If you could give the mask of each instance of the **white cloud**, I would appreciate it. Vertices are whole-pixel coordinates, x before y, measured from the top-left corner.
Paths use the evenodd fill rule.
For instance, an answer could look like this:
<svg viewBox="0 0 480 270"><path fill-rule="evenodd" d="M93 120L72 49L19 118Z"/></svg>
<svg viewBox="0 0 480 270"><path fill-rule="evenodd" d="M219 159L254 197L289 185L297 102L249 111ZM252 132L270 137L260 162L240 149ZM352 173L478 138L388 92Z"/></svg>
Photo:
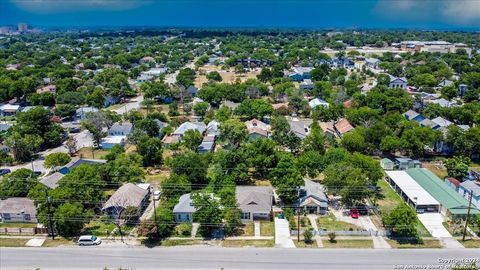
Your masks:
<svg viewBox="0 0 480 270"><path fill-rule="evenodd" d="M407 20L411 19L416 20L431 20L433 19L457 25L476 24L480 24L480 0L378 0L376 7L376 11L387 18L394 20Z"/></svg>
<svg viewBox="0 0 480 270"><path fill-rule="evenodd" d="M68 12L88 10L126 10L136 8L140 6L148 4L152 2L151 0L10 0L20 8L31 12L40 13L47 13Z"/></svg>

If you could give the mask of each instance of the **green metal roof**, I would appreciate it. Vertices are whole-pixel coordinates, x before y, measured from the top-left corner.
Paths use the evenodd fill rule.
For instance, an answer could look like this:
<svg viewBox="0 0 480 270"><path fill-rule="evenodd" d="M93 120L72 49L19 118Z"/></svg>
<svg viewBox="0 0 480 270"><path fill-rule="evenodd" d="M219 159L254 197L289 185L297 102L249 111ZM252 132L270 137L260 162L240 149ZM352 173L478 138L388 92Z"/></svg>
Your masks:
<svg viewBox="0 0 480 270"><path fill-rule="evenodd" d="M419 185L429 193L443 206L449 210L452 215L465 215L467 214L469 202L467 200L454 190L446 185L442 180L430 171L424 168L414 168L406 170L406 171ZM480 212L472 205L470 212L472 214L477 214Z"/></svg>

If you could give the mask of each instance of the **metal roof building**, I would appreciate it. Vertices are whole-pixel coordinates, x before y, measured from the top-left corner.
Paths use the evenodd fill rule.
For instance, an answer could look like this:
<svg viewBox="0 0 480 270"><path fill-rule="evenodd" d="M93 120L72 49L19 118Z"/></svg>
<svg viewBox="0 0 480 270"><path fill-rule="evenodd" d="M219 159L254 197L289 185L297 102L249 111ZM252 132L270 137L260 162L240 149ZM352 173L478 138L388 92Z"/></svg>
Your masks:
<svg viewBox="0 0 480 270"><path fill-rule="evenodd" d="M387 176L387 180L391 185L407 203L414 206L417 210L417 212L439 212L440 208L440 203L432 196L421 186L405 171L386 171Z"/></svg>
<svg viewBox="0 0 480 270"><path fill-rule="evenodd" d="M458 193L454 190L447 186L443 181L430 171L424 168L413 168L406 171L414 180L437 200L442 205L441 212L446 215L454 215L452 216L467 215L469 202ZM479 213L479 211L473 207L470 211L470 214L474 215Z"/></svg>

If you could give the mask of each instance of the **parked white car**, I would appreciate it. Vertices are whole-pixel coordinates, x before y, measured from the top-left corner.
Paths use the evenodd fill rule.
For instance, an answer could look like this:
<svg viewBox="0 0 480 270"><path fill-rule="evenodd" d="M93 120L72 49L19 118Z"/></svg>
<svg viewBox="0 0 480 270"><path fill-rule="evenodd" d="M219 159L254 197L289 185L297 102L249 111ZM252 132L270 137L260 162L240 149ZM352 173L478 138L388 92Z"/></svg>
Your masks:
<svg viewBox="0 0 480 270"><path fill-rule="evenodd" d="M102 241L101 239L96 236L90 235L82 235L84 236L80 236L77 242L78 245L81 246L96 245L100 245Z"/></svg>
<svg viewBox="0 0 480 270"><path fill-rule="evenodd" d="M153 198L156 202L157 201L160 199L161 191L157 190L158 191L154 191L153 194Z"/></svg>

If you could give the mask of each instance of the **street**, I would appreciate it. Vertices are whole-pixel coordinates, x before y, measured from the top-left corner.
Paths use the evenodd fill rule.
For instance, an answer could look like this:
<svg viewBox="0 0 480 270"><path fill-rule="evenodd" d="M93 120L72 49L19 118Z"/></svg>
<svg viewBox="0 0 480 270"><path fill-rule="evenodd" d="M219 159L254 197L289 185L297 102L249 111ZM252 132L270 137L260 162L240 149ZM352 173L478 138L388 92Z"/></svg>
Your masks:
<svg viewBox="0 0 480 270"><path fill-rule="evenodd" d="M354 249L277 249L196 247L152 248L117 248L95 247L61 247L57 248L0 248L0 261L1 269L102 269L106 267L113 270L120 267L130 269L354 269L358 270L363 269L447 269L451 264L445 261L479 259L479 251L474 249L460 250L436 249L410 249L392 250ZM400 268L404 265L426 266L423 268ZM431 268L436 266L444 268Z"/></svg>

